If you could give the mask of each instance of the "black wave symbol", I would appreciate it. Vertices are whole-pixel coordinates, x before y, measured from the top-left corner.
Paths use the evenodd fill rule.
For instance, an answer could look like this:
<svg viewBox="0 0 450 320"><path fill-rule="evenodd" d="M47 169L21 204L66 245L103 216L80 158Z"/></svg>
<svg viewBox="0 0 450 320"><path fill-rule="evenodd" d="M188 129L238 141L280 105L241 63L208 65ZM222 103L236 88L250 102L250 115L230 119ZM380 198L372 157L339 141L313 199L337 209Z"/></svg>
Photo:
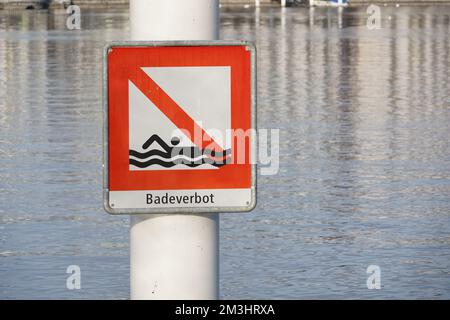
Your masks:
<svg viewBox="0 0 450 320"><path fill-rule="evenodd" d="M201 149L197 147L176 147L181 141L177 138L172 138L170 146L162 139L154 133L143 145L143 149L148 149L153 143L157 143L163 150L153 149L142 153L134 150L129 150L129 156L140 159L141 161L131 158L129 160L129 164L140 168L145 168L154 165L159 165L168 168L181 164L191 167L197 167L201 165L208 164L212 165L216 167L221 167L227 164L230 159L231 150L229 149L222 152L218 152L208 149ZM185 156L173 160L169 160L177 156ZM154 156L158 156L164 159L153 158L148 159Z"/></svg>
<svg viewBox="0 0 450 320"><path fill-rule="evenodd" d="M144 168L148 167L152 165L159 165L168 168L172 167L178 164L183 164L189 167L197 167L206 163L210 164L216 167L220 167L226 165L226 163L203 162L202 163L190 162L185 161L187 160L181 159L177 159L173 161L166 162L160 159L152 159L144 162L140 162L134 159L130 159L130 165L133 165L140 168ZM207 160L206 157L205 159L201 159L203 160Z"/></svg>
<svg viewBox="0 0 450 320"><path fill-rule="evenodd" d="M169 159L175 156L184 155L190 157L197 157L202 155L206 155L211 158L218 159L223 159L229 156L231 150L229 149L222 152L217 152L213 150L208 149L204 149L200 150L199 148L193 147L185 147L181 148L174 148L171 153L165 151L157 150L151 150L143 153L133 150L129 150L129 155L141 159L145 159L154 156L159 156L166 159Z"/></svg>

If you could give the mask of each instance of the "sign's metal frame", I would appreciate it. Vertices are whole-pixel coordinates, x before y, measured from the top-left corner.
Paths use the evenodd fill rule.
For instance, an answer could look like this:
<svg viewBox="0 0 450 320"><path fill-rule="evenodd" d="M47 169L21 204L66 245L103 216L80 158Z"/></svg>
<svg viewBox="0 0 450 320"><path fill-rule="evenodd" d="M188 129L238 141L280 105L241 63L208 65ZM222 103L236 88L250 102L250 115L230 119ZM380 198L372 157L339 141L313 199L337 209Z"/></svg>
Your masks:
<svg viewBox="0 0 450 320"><path fill-rule="evenodd" d="M254 44L248 41L240 40L218 40L216 41L130 41L113 42L109 44L104 48L103 59L103 202L104 208L108 213L116 215L131 214L157 214L172 213L176 214L185 213L209 213L232 212L247 212L254 209L257 201L256 196L256 159L251 160L254 162L251 166L251 197L252 201L246 206L240 207L213 207L179 208L153 208L131 209L118 209L112 208L109 204L109 155L109 147L108 140L109 130L108 107L109 103L108 98L108 53L116 47L175 47L198 46L245 46L247 50L251 52L251 128L256 130L256 105L257 101L256 88L256 48ZM251 139L250 153L252 157L256 157L257 145L256 136Z"/></svg>

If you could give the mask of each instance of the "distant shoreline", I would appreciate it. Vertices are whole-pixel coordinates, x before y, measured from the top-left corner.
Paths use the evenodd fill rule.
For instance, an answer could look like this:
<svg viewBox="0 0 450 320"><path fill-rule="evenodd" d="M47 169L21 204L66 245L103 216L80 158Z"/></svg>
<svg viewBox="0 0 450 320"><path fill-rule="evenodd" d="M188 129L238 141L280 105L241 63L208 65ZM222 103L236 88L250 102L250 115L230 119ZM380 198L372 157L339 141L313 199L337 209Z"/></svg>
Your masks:
<svg viewBox="0 0 450 320"><path fill-rule="evenodd" d="M83 8L128 8L129 4L129 0L0 0L0 10L7 10L56 9L63 9L72 4L78 5ZM393 6L398 4L401 5L450 5L450 0L384 0L379 1L363 0L348 0L348 6L355 6L368 5L372 4ZM224 7L248 6L253 7L255 6L255 0L221 0L221 5ZM275 7L280 6L279 1L265 0L260 0L260 5L263 7Z"/></svg>

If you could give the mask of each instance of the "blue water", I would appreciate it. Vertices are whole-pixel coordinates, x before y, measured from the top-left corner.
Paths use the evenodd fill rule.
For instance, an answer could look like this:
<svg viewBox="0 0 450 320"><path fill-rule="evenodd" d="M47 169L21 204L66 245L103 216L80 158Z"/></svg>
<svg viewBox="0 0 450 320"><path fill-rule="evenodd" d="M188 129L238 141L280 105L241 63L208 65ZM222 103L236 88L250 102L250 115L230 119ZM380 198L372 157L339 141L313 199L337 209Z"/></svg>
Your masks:
<svg viewBox="0 0 450 320"><path fill-rule="evenodd" d="M324 9L289 8L221 9L221 37L253 40L258 47L258 127L280 129L280 169L278 175L258 177L258 208L251 214L223 214L221 220L221 298L238 298L450 298L450 36L450 7L381 7L381 30L368 30L366 8ZM26 11L0 12L0 298L128 299L129 295L128 235L129 217L111 217L102 210L101 89L102 48L108 41L128 39L128 16L127 12L82 10L82 30L67 31L64 12ZM66 290L66 267L78 264L82 273L82 290ZM366 267L377 264L381 270L381 290L367 290Z"/></svg>

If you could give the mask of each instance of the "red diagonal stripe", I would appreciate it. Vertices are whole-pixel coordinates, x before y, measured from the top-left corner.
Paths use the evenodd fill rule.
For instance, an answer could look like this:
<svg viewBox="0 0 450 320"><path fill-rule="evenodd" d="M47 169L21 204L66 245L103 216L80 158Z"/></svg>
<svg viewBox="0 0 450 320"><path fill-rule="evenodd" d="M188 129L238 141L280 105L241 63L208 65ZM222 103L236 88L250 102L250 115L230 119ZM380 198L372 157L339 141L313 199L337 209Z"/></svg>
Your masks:
<svg viewBox="0 0 450 320"><path fill-rule="evenodd" d="M164 90L139 67L138 72L129 75L129 79L167 118L178 128L183 129L189 132L191 141L196 144L202 149L207 146L217 152L223 152L223 150L217 142L215 141L199 126L195 122ZM201 132L201 136L203 137L202 141L194 141L194 132Z"/></svg>

